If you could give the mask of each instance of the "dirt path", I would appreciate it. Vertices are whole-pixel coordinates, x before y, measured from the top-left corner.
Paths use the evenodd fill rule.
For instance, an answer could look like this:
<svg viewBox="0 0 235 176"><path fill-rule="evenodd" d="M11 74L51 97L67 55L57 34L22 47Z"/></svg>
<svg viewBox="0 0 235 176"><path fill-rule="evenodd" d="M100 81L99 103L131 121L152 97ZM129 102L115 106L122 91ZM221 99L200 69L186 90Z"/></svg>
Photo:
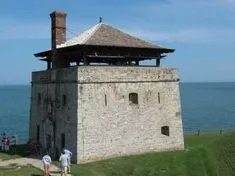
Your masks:
<svg viewBox="0 0 235 176"><path fill-rule="evenodd" d="M41 160L37 159L29 158L16 158L18 159L4 160L5 161L1 160L0 161L0 167L8 166L12 164L16 164L20 166L31 165L42 170L43 170L43 166ZM60 168L57 166L53 164L51 166L51 176L60 176ZM68 174L66 175L70 176L72 175Z"/></svg>

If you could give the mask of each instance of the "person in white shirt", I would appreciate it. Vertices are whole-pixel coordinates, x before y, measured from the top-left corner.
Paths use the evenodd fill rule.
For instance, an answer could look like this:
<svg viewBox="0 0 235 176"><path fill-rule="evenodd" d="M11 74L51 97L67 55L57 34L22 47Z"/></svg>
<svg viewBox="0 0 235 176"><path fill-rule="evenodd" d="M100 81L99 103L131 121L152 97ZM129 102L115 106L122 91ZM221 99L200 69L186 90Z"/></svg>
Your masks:
<svg viewBox="0 0 235 176"><path fill-rule="evenodd" d="M14 136L12 136L10 143L11 147L10 145L10 149L12 152L16 152L16 137Z"/></svg>
<svg viewBox="0 0 235 176"><path fill-rule="evenodd" d="M46 155L43 156L42 161L44 168L45 176L49 176L50 174L50 165L52 161L51 162L51 158L47 152Z"/></svg>
<svg viewBox="0 0 235 176"><path fill-rule="evenodd" d="M1 139L2 145L2 151L5 151L5 144L6 134L4 132L2 135L2 141Z"/></svg>
<svg viewBox="0 0 235 176"><path fill-rule="evenodd" d="M59 159L59 160L61 164L61 176L65 175L66 176L67 176L67 172L68 162L68 157L63 150L62 153Z"/></svg>
<svg viewBox="0 0 235 176"><path fill-rule="evenodd" d="M68 173L72 172L71 171L70 169L72 154L72 152L67 149L62 150L64 151L65 155L69 156L68 157L68 165L67 170L68 168Z"/></svg>

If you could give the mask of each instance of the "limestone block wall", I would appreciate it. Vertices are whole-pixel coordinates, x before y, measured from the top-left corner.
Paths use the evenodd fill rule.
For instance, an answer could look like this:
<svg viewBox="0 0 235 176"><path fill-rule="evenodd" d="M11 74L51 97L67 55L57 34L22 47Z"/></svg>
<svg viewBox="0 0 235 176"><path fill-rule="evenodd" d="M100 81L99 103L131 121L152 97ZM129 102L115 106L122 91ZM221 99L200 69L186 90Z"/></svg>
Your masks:
<svg viewBox="0 0 235 176"><path fill-rule="evenodd" d="M167 69L152 67L78 67L78 74L78 137L77 141L78 151L77 156L79 162L85 162L118 156L128 155L156 151L175 150L184 148L179 89L179 77L176 69ZM129 103L129 93L138 93L138 104ZM160 128L164 126L169 126L170 136L163 135Z"/></svg>
<svg viewBox="0 0 235 176"><path fill-rule="evenodd" d="M32 74L31 104L30 119L30 139L36 139L37 135L37 125L41 126L40 127L40 142L45 149L47 146L48 141L47 134L51 135L51 147L50 152L53 153L58 152L54 155L59 155L62 149L61 146L61 134L64 133L65 135L65 147L69 149L73 152L74 156L73 160L77 161L76 160L77 152L77 137L76 139L77 131L77 90L78 90L76 81L77 79L77 70L73 68L68 69L59 69L46 71L34 72ZM39 93L41 97L41 102L39 105L38 98ZM52 113L48 112L52 110Z"/></svg>
<svg viewBox="0 0 235 176"><path fill-rule="evenodd" d="M81 67L78 67L78 83L96 83L101 82L99 83L106 82L160 82L179 81L179 77L177 69L170 68L150 67L131 67L105 66L97 66L99 67L91 66L85 66Z"/></svg>
<svg viewBox="0 0 235 176"><path fill-rule="evenodd" d="M179 77L176 69L166 69L154 67L139 67L82 66L60 69L55 69L47 71L33 72L32 77L32 89L30 119L30 138L35 139L37 135L37 125L40 125L40 141L44 148L47 146L47 134L52 135L51 144L51 151L55 152L56 148L60 153L61 147L61 133L65 133L65 147L71 149L74 155L73 160L79 163L91 161L118 156L128 155L148 152L180 149L184 149L179 88ZM138 104L134 104L129 101L129 93L138 93ZM160 128L164 126L169 126L169 136L163 135ZM48 116L48 105L51 101L53 105L52 110L52 115ZM38 103L38 94L41 94L41 104ZM63 104L63 96L66 96L66 105ZM55 139L55 147L53 144ZM53 135L55 130L55 137Z"/></svg>

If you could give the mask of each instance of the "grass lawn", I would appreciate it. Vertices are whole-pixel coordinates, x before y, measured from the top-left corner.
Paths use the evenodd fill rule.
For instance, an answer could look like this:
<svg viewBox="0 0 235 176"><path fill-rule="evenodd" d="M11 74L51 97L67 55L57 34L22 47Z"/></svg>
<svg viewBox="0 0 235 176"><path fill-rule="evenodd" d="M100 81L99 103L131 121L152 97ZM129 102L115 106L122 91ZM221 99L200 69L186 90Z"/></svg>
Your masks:
<svg viewBox="0 0 235 176"><path fill-rule="evenodd" d="M13 152L1 152L0 150L0 159L2 160L6 160L18 158L24 156L25 156L25 145L17 145L16 152L12 153Z"/></svg>
<svg viewBox="0 0 235 176"><path fill-rule="evenodd" d="M11 166L7 168L5 167L0 167L0 176L8 176L6 175L13 176L43 176L43 172L40 170L31 166L17 167L19 166Z"/></svg>
<svg viewBox="0 0 235 176"><path fill-rule="evenodd" d="M151 153L135 156L122 157L108 160L78 165L72 165L72 174L78 176L231 176L235 175L235 133L228 133L230 134L216 135L188 136L185 136L185 150L181 151L156 153ZM0 168L0 175L9 175L16 176L21 175L28 176L26 175L37 176L42 175L41 171L29 166L26 167L10 169L4 168ZM14 155L0 154L0 158L4 158L9 159L16 156ZM15 157L21 156L20 154Z"/></svg>
<svg viewBox="0 0 235 176"><path fill-rule="evenodd" d="M185 142L186 150L184 151L169 152L157 153L152 153L136 156L123 157L109 160L85 164L79 166L75 165L72 166L72 171L74 175L85 176L230 176L235 175L235 142L234 140L235 134L225 134L223 135L214 135L192 136L185 136Z"/></svg>

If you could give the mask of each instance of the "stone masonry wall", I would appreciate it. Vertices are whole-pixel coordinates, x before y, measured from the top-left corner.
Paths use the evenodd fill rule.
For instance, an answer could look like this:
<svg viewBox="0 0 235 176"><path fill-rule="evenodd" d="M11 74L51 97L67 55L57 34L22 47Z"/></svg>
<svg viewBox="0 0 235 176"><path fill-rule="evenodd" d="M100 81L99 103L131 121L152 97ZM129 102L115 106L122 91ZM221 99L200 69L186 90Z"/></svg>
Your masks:
<svg viewBox="0 0 235 176"><path fill-rule="evenodd" d="M184 148L180 101L179 88L179 79L177 69L166 69L154 67L80 67L78 70L78 141L78 162L86 162L119 156L136 154L155 151L175 150ZM129 93L138 93L138 104L133 104L129 102ZM170 132L170 136L161 135L161 126L169 126Z"/></svg>
<svg viewBox="0 0 235 176"><path fill-rule="evenodd" d="M30 139L36 139L37 131L37 125L41 126L40 127L40 142L43 148L46 148L48 142L51 142L51 149L49 150L52 154L59 155L62 149L61 144L61 133L65 133L65 147L71 150L74 155L73 160L76 161L77 151L77 137L76 139L77 131L77 85L76 83L77 73L76 69L70 68L72 69L60 69L47 71L33 72L32 75L31 103L30 120ZM41 94L41 102L42 103L38 104L38 94ZM47 136L48 134L51 135L51 141L48 141ZM63 101L63 97L64 95L66 100L65 105ZM52 116L49 112L51 107L52 111ZM55 128L53 126L54 121L56 123ZM54 145L54 139L56 142L55 147ZM54 129L55 131L55 139L54 138Z"/></svg>
<svg viewBox="0 0 235 176"><path fill-rule="evenodd" d="M30 139L36 139L36 127L40 124L40 141L45 149L47 143L46 138L47 133L53 135L53 123L56 119L56 146L59 151L61 150L61 133L65 133L65 147L73 151L73 160L79 163L92 161L111 157L143 153L154 151L160 151L182 149L184 148L180 101L179 88L179 77L176 69L166 69L154 67L132 67L82 66L59 69L55 69L47 71L35 72L32 75L32 87L30 129ZM133 104L129 102L129 93L138 93L138 104ZM170 136L161 134L161 126L169 126L170 130ZM53 102L53 115L48 117L48 102ZM37 94L40 93L42 101L39 106ZM63 95L66 95L66 100L67 104L63 106ZM53 145L51 151L54 153L55 149ZM52 145L54 138L52 138Z"/></svg>

